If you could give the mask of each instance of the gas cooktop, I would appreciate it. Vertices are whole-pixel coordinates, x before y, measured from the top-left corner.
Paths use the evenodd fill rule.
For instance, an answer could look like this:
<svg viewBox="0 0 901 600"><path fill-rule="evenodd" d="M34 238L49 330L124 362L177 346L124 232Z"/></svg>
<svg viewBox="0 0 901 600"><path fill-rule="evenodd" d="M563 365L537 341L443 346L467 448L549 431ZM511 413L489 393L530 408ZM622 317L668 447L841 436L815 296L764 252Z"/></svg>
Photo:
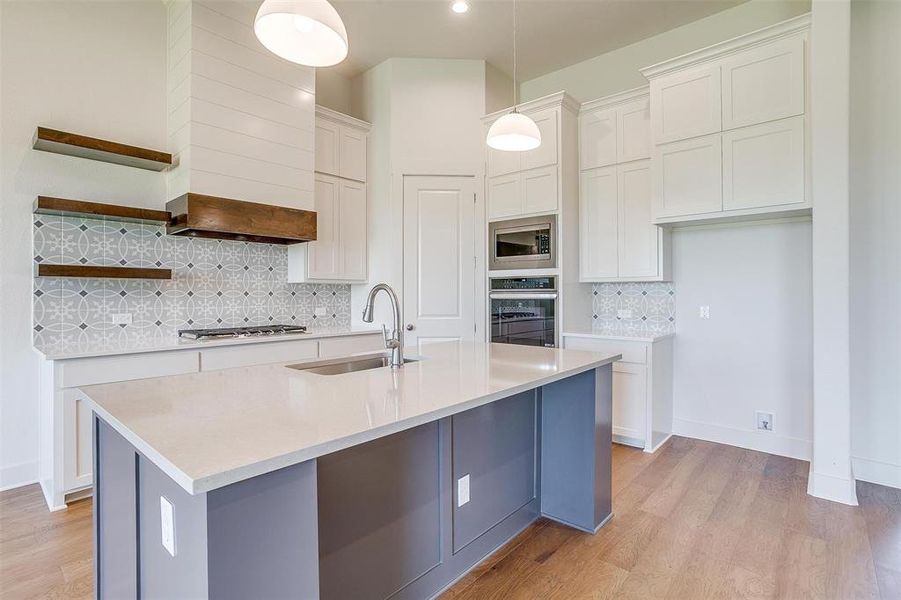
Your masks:
<svg viewBox="0 0 901 600"><path fill-rule="evenodd" d="M282 334L301 334L308 333L306 326L283 325L265 325L261 326L251 326L231 328L198 329L188 330L178 330L179 337L191 339L201 339L231 337L232 338L264 336Z"/></svg>

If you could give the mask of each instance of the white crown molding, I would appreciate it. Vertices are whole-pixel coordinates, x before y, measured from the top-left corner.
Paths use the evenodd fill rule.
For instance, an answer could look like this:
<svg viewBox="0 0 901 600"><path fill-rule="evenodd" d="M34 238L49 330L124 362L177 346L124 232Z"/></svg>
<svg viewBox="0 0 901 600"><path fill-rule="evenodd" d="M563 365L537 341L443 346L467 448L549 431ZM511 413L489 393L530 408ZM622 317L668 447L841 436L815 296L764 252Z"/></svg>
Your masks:
<svg viewBox="0 0 901 600"><path fill-rule="evenodd" d="M581 104L580 111L594 110L600 108L606 108L630 102L639 99L649 97L649 86L645 85L640 87L628 90L585 102Z"/></svg>
<svg viewBox="0 0 901 600"><path fill-rule="evenodd" d="M729 54L800 33L809 30L811 21L810 13L806 13L797 17L731 39L640 69L640 71L646 78L650 79L681 69L713 60Z"/></svg>
<svg viewBox="0 0 901 600"><path fill-rule="evenodd" d="M358 129L368 133L371 129L371 124L367 122L323 106L317 104L315 107L315 114L317 118L321 118Z"/></svg>
<svg viewBox="0 0 901 600"><path fill-rule="evenodd" d="M526 114L558 106L577 114L580 105L574 98L564 91L560 91L549 95L526 102L518 104L516 107L520 113ZM511 112L513 108L512 106L489 114L482 117L482 122L489 123L500 117Z"/></svg>

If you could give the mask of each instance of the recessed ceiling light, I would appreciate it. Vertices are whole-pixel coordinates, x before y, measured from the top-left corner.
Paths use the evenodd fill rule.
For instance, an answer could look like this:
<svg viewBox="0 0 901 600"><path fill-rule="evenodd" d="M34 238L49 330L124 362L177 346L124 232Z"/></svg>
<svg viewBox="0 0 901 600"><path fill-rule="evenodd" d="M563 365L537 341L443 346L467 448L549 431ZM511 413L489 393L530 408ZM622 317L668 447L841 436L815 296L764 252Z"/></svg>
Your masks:
<svg viewBox="0 0 901 600"><path fill-rule="evenodd" d="M468 12L469 8L469 3L463 0L457 0L452 3L451 9L456 13L460 14Z"/></svg>

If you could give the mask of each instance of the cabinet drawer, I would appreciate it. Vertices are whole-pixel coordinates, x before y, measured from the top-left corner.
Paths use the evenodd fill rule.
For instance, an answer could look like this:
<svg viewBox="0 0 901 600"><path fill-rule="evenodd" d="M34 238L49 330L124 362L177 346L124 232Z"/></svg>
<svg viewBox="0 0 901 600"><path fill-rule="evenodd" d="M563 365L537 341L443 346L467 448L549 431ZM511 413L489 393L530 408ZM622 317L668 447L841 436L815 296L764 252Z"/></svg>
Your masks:
<svg viewBox="0 0 901 600"><path fill-rule="evenodd" d="M201 370L206 371L263 364L295 361L318 357L318 344L316 340L295 340L280 342L268 342L257 344L250 344L227 347L213 348L201 351Z"/></svg>
<svg viewBox="0 0 901 600"><path fill-rule="evenodd" d="M76 359L69 361L60 361L58 368L59 382L57 387L66 388L173 375L197 372L199 368L199 352L184 350L168 352L156 352L104 357Z"/></svg>
<svg viewBox="0 0 901 600"><path fill-rule="evenodd" d="M632 342L569 336L565 336L564 346L569 349L584 350L608 354L622 354L621 362L644 364L647 362L647 345L643 342ZM614 363L614 371L618 368L617 363Z"/></svg>
<svg viewBox="0 0 901 600"><path fill-rule="evenodd" d="M327 358L345 356L356 353L371 351L377 351L385 349L384 342L380 334L373 334L371 335L358 335L345 337L331 338L326 338L319 341L319 358Z"/></svg>

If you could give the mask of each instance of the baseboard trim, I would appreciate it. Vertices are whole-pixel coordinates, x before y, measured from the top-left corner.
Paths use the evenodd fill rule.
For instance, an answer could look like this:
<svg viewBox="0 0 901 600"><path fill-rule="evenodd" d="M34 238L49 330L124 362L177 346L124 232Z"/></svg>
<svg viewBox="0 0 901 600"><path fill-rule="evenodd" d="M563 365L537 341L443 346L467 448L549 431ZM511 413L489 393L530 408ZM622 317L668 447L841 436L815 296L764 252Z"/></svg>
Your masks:
<svg viewBox="0 0 901 600"><path fill-rule="evenodd" d="M816 497L852 506L857 506L858 502L856 492L856 481L852 478L848 479L815 472L812 465L808 477L808 494Z"/></svg>
<svg viewBox="0 0 901 600"><path fill-rule="evenodd" d="M673 435L693 438L730 445L806 461L810 461L812 453L812 442L807 440L785 436L781 436L773 432L762 432L739 429L725 426L678 418L673 419Z"/></svg>
<svg viewBox="0 0 901 600"><path fill-rule="evenodd" d="M885 486L901 489L901 465L870 459L859 457L852 457L852 470L855 479Z"/></svg>
<svg viewBox="0 0 901 600"><path fill-rule="evenodd" d="M39 468L38 461L30 461L0 468L0 491L5 491L33 484L38 482L37 476Z"/></svg>

